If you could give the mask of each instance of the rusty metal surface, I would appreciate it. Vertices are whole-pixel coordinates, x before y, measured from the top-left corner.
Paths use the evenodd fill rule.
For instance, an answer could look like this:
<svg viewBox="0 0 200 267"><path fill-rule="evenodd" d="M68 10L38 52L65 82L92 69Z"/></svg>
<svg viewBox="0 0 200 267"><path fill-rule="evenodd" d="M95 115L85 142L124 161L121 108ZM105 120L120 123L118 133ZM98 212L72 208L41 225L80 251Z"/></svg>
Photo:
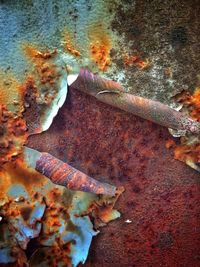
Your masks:
<svg viewBox="0 0 200 267"><path fill-rule="evenodd" d="M198 267L200 263L199 257L200 235L200 193L199 174L182 163L173 158L173 153L165 147L166 143L171 137L167 130L159 126L99 102L95 98L74 90L70 90L68 98L49 130L41 135L32 136L29 141L29 145L42 151L46 151L59 158L99 180L113 183L119 186L123 185L126 189L117 205L118 209L123 213L121 219L111 223L107 228L103 229L101 236L97 237L92 245L90 253L86 266L157 266L161 265L166 267L177 266L193 266Z"/></svg>
<svg viewBox="0 0 200 267"><path fill-rule="evenodd" d="M89 66L91 70L99 72L110 78L120 81L129 92L175 106L172 97L183 89L193 91L195 87L199 85L199 75L198 71L200 62L199 53L199 3L195 0L185 0L180 3L176 0L170 1L127 1L123 0L107 1L98 0L94 1L77 0L69 1L42 1L36 0L24 1L0 1L1 34L2 40L0 47L1 68L4 74L11 72L18 81L23 82L32 66L24 54L23 44L33 45L42 50L57 48L65 66L69 65L72 72L76 72L79 67Z"/></svg>
<svg viewBox="0 0 200 267"><path fill-rule="evenodd" d="M154 0L150 1L122 1L117 8L115 16L112 22L112 30L116 31L120 36L124 36L122 43L122 51L125 44L130 50L130 55L138 55L142 58L149 59L150 67L143 71L134 64L129 68L127 67L125 73L127 86L131 92L161 101L173 105L172 96L184 89L192 92L199 84L199 74L200 58L199 47L200 29L199 12L200 8L199 1L193 0L175 1L177 0L167 1ZM123 65L119 59L114 61L117 65L117 69L122 69ZM117 51L116 52L120 59L121 54ZM123 6L126 2L126 8Z"/></svg>
<svg viewBox="0 0 200 267"><path fill-rule="evenodd" d="M81 261L83 264L87 257L89 248L93 237L98 234L99 227L120 216L119 212L113 209L115 203L117 198L111 198L100 195L91 194L78 191L72 191L63 187L53 184L44 176L29 168L22 161L15 161L17 162L5 164L0 170L0 189L0 234L0 266L15 266L19 267L24 266L40 266L40 264L45 264L45 266L58 266L64 264L68 266L77 266ZM47 257L53 253L55 257ZM22 257L18 257L21 253Z"/></svg>
<svg viewBox="0 0 200 267"><path fill-rule="evenodd" d="M183 106L172 97L184 89L193 92L200 82L199 75L199 41L200 36L199 17L200 6L197 0L171 1L132 1L118 0L112 1L60 0L45 1L37 0L7 1L1 0L0 5L0 118L1 122L0 135L0 227L1 234L0 245L0 258L3 263L13 263L21 266L28 263L32 266L64 264L69 265L71 260L75 265L86 259L92 236L96 235L92 225L100 225L119 216L110 201L83 193L67 191L60 187L56 187L42 176L25 167L17 157L30 134L37 133L48 129L67 95L67 83L77 75L81 67L87 67L91 70L121 83L127 92L159 101L177 108ZM88 266L158 266L199 266L199 180L198 174L173 158L173 152L165 149L165 142L171 139L167 130L153 124L97 102L94 98L88 97L81 93L70 91L67 101L54 121L52 126L46 133L30 138L29 145L55 156L103 182L125 186L126 190L118 207L123 213L122 219L110 225L109 231L104 230L103 236L98 238L91 250ZM195 151L191 151L191 157L199 160L199 145L195 146ZM188 146L178 158L188 157ZM74 208L66 210L62 208L66 203ZM78 217L74 216L78 209ZM199 119L198 111L195 117Z"/></svg>
<svg viewBox="0 0 200 267"><path fill-rule="evenodd" d="M155 123L177 131L181 137L187 134L199 135L200 131L200 126L199 122L195 121L191 118L187 117L182 113L173 109L166 105L158 101L156 101L137 96L126 92L122 86L118 83L114 82L111 80L105 79L96 74L93 73L86 69L81 69L79 74L76 80L70 86L75 89L79 90L95 97L100 101L128 112L147 120L151 121Z"/></svg>

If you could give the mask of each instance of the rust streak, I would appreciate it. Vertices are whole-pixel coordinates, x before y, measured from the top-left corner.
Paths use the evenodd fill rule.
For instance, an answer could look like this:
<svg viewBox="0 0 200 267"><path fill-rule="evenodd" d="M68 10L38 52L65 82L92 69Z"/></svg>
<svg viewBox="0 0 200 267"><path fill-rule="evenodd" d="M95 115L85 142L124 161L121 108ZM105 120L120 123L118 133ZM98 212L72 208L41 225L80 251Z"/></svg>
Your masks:
<svg viewBox="0 0 200 267"><path fill-rule="evenodd" d="M75 56L75 57L79 57L81 56L81 52L77 49L74 46L72 42L72 39L69 33L67 32L65 32L64 35L63 41L64 45L64 49L69 53Z"/></svg>
<svg viewBox="0 0 200 267"><path fill-rule="evenodd" d="M111 63L110 56L110 51L112 47L111 39L106 31L103 26L103 25L100 24L95 27L91 29L89 29L89 37L91 41L90 42L90 52L91 58L96 64L101 71L106 71L108 67Z"/></svg>

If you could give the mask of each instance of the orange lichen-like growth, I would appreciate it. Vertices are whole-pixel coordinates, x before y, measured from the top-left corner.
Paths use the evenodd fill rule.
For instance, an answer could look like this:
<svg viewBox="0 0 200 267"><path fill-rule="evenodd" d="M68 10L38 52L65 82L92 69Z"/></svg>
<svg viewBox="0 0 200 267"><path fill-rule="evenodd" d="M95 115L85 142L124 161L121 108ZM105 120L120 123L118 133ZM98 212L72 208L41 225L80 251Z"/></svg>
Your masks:
<svg viewBox="0 0 200 267"><path fill-rule="evenodd" d="M24 107L24 90L25 90L24 86L20 84L14 76L10 73L0 73L0 166L5 163L14 160L18 155L21 151L22 146L24 145L27 139L26 125L26 121L23 117Z"/></svg>
<svg viewBox="0 0 200 267"><path fill-rule="evenodd" d="M51 60L56 54L57 52L56 50L52 52L49 51L45 52L38 51L37 49L31 46L26 46L25 45L24 50L26 54L33 63L35 67L36 72L35 74L39 76L37 77L43 85L44 84L54 85L56 80L58 76L58 72L57 74L55 67L56 68L55 64L52 63Z"/></svg>
<svg viewBox="0 0 200 267"><path fill-rule="evenodd" d="M21 149L27 138L26 129L26 124L24 119L19 116L16 116L14 112L9 111L5 105L0 105L0 165L3 163L10 161L13 159L20 153Z"/></svg>
<svg viewBox="0 0 200 267"><path fill-rule="evenodd" d="M200 88L197 88L192 96L190 93L186 92L185 91L180 94L176 97L178 102L183 103L184 106L187 107L188 110L190 115L194 120L199 121L200 121Z"/></svg>
<svg viewBox="0 0 200 267"><path fill-rule="evenodd" d="M165 146L168 150L169 149L173 147L174 147L175 143L174 140L168 139L165 144Z"/></svg>
<svg viewBox="0 0 200 267"><path fill-rule="evenodd" d="M25 54L28 58L29 64L29 71L26 76L26 82L24 86L26 88L25 93L26 103L29 108L24 115L29 117L27 124L31 134L41 132L43 129L43 127L47 127L48 118L51 116L51 111L53 107L54 103L59 105L59 101L60 97L59 93L64 90L63 79L66 85L66 72L61 61L56 49L52 51L46 50L40 51L36 48L28 44L22 45L22 47Z"/></svg>
<svg viewBox="0 0 200 267"><path fill-rule="evenodd" d="M90 31L89 35L91 40L90 47L90 54L92 59L96 64L101 71L106 71L111 62L110 60L111 40L109 37L108 33L105 31L102 25L101 25Z"/></svg>
<svg viewBox="0 0 200 267"><path fill-rule="evenodd" d="M199 164L200 162L200 144L197 139L193 144L189 144L186 137L181 139L181 144L176 146L174 150L174 155L175 159L178 159L182 161L190 164L191 162L195 164ZM177 97L178 102L183 103L184 107L186 107L191 117L192 118L197 121L200 122L200 88L197 88L194 93L195 94L191 95L187 92L183 92L179 95Z"/></svg>
<svg viewBox="0 0 200 267"><path fill-rule="evenodd" d="M72 39L71 41L70 35L69 33L65 33L64 36L64 42L63 40L64 45L64 49L69 53L77 57L80 57L81 55L80 51L77 50L72 43Z"/></svg>
<svg viewBox="0 0 200 267"><path fill-rule="evenodd" d="M115 196L111 197L107 197L103 196L99 197L98 203L97 201L92 203L89 207L87 211L83 214L81 215L88 215L92 214L94 218L94 223L95 227L103 226L104 225L108 222L114 219L116 215L116 211L114 210L113 209L115 205L116 202L121 195L124 191L124 187L121 187L117 188Z"/></svg>
<svg viewBox="0 0 200 267"><path fill-rule="evenodd" d="M127 66L131 66L135 65L142 69L144 69L148 67L149 66L149 62L148 60L144 61L139 58L139 56L135 56L126 54L124 57L124 65Z"/></svg>
<svg viewBox="0 0 200 267"><path fill-rule="evenodd" d="M200 121L200 88L197 88L193 95L189 97L189 99L187 101L188 105L189 103L190 109L191 109L190 114L192 118L198 121Z"/></svg>
<svg viewBox="0 0 200 267"><path fill-rule="evenodd" d="M186 141L185 143L185 139L183 136L181 139L181 144L177 144L173 141L175 140L167 140L165 146L167 149L171 149L171 147L174 151L174 158L187 163L191 165L190 163L200 163L200 144L198 144L188 145Z"/></svg>
<svg viewBox="0 0 200 267"><path fill-rule="evenodd" d="M200 144L197 144L193 145L182 145L176 146L175 150L174 151L174 158L187 163L188 162L200 163Z"/></svg>

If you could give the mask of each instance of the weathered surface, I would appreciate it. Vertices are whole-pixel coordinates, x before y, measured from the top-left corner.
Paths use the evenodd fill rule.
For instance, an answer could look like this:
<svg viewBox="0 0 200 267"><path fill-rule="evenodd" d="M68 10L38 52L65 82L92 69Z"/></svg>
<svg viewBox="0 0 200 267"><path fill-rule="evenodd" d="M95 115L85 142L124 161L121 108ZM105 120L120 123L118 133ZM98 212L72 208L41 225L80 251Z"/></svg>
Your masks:
<svg viewBox="0 0 200 267"><path fill-rule="evenodd" d="M119 5L114 19L112 22L112 29L122 36L124 36L124 44L130 48L130 54L138 55L142 58L149 60L150 66L146 70L142 70L134 65L126 68L125 82L132 92L152 98L160 100L161 102L172 103L170 97L184 89L193 91L195 87L199 84L200 48L199 44L200 40L200 25L199 16L200 8L199 1L193 0L175 1L165 1L154 0L150 1L124 1ZM122 70L124 66L122 65L120 60L116 60L117 68ZM127 3L125 9L123 3ZM116 54L121 54L118 50ZM123 51L123 45L121 50Z"/></svg>
<svg viewBox="0 0 200 267"><path fill-rule="evenodd" d="M70 86L75 89L83 92L95 97L100 101L115 107L121 109L134 115L150 121L165 127L172 129L176 131L181 135L191 134L196 135L200 134L200 126L199 122L193 120L182 113L173 109L166 105L160 102L134 95L126 92L120 84L108 79L103 78L96 74L94 74L86 69L81 69L79 74L76 80Z"/></svg>
<svg viewBox="0 0 200 267"><path fill-rule="evenodd" d="M19 114L12 114L21 118L22 112L26 119L29 129L47 129L59 108L60 100L64 101L67 92L66 73L77 73L80 67L89 67L89 69L121 82L128 92L160 101L171 106L178 106L171 97L185 89L192 92L199 84L200 48L199 1L194 0L150 1L105 1L65 0L45 1L37 0L7 1L1 0L0 5L0 60L1 64L0 105L5 104L8 111L15 112L16 107L20 108ZM77 92L73 92L49 131L44 134L30 139L30 146L49 152L99 180L125 186L126 192L118 205L123 213L122 219L110 225L109 232L98 238L92 249L92 254L88 261L88 266L156 266L161 264L165 266L199 266L199 175L174 159L172 154L165 149L165 141L170 138L167 130L99 103ZM2 175L0 192L5 195L8 189L8 184L23 183L30 189L35 181L29 174L24 178L24 171L18 168L10 168L10 177L5 171ZM51 226L51 219L56 213L55 232L63 228L59 224L62 213L55 197L53 212L50 208L44 230L45 236ZM67 245L61 252L58 248L56 255L68 263L69 249ZM35 259L53 252L51 248L49 251L36 251L30 262L38 264ZM31 60L24 51L25 47L33 47L35 52ZM9 244L13 238L5 237L5 242L15 250L17 243ZM13 137L14 123L9 119L12 133L4 137ZM25 254L19 249L21 263L25 261ZM25 140L19 136L19 147L17 154ZM12 149L8 156L15 161L15 156ZM56 59L48 56L56 51ZM3 227L5 214L1 214ZM57 75L53 76L54 63ZM86 238L86 253L89 246ZM38 57L41 64L38 69ZM17 127L21 131L26 127ZM61 223L67 223L64 218ZM22 222L25 218L19 217ZM5 148L8 143L3 143ZM31 192L31 197L36 192ZM18 192L14 187L14 193ZM26 101L22 100L23 95Z"/></svg>
<svg viewBox="0 0 200 267"><path fill-rule="evenodd" d="M185 0L180 3L176 0L168 1L155 0L151 1L127 1L123 0L107 1L100 0L94 1L77 0L69 1L38 1L0 1L0 20L1 24L0 31L2 38L0 45L0 53L1 67L5 74L8 70L22 82L31 67L22 50L24 44L32 44L41 49L57 49L62 55L64 65L69 65L73 72L77 72L78 67L88 66L91 70L96 71L121 82L127 90L133 93L163 102L171 105L175 105L171 97L184 89L192 91L199 83L200 50L199 45L200 39L199 2L195 0Z"/></svg>
<svg viewBox="0 0 200 267"><path fill-rule="evenodd" d="M173 154L165 148L166 141L172 138L167 130L159 126L103 104L93 98L75 90L70 92L68 98L48 132L30 138L29 145L42 151L47 151L97 179L119 185L123 185L126 189L118 203L118 207L122 214L122 218L110 224L107 228L103 229L103 234L95 239L86 266L140 266L164 266L168 267L175 266L199 266L199 256L200 236L199 229L200 215L199 174L182 163L173 159ZM126 223L126 219L132 221Z"/></svg>
<svg viewBox="0 0 200 267"><path fill-rule="evenodd" d="M44 176L32 169L28 168L21 160L16 160L18 161L5 164L0 170L0 234L0 265L5 264L16 267L29 266L39 266L43 263L47 266L55 266L55 264L69 266L77 266L80 262L84 263L87 257L89 249L93 236L98 235L96 229L121 215L113 207L118 197L106 197L102 195L91 194L83 192L70 190L52 183ZM52 252L54 257L48 257Z"/></svg>

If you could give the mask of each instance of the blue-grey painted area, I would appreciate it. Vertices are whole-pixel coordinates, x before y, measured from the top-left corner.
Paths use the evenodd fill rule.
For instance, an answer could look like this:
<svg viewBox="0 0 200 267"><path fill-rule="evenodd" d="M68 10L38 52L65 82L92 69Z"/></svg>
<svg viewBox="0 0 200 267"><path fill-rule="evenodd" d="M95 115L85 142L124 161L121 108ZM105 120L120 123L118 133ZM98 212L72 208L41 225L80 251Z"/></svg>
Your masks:
<svg viewBox="0 0 200 267"><path fill-rule="evenodd" d="M39 0L23 0L11 1L1 1L0 4L0 56L1 68L5 69L9 67L16 75L16 77L22 79L26 69L30 67L25 57L22 49L22 45L27 43L35 45L42 49L48 48L51 49L57 48L62 50L62 39L64 31L68 31L74 37L78 45L83 52L87 50L89 45L88 32L88 27L93 23L97 23L101 21L103 16L105 22L109 21L107 14L107 8L103 1L99 0L95 1L78 0L74 1L58 0L43 1ZM74 18L72 21L72 16L69 14L74 14Z"/></svg>
<svg viewBox="0 0 200 267"><path fill-rule="evenodd" d="M19 197L23 197L27 199L28 198L28 194L24 186L23 185L15 184L13 185L9 188L9 189L7 193L9 197L13 198L14 199L18 198Z"/></svg>
<svg viewBox="0 0 200 267"><path fill-rule="evenodd" d="M3 264L11 263L15 262L15 258L11 256L11 249L7 247L8 248L4 248L0 249L0 263Z"/></svg>

